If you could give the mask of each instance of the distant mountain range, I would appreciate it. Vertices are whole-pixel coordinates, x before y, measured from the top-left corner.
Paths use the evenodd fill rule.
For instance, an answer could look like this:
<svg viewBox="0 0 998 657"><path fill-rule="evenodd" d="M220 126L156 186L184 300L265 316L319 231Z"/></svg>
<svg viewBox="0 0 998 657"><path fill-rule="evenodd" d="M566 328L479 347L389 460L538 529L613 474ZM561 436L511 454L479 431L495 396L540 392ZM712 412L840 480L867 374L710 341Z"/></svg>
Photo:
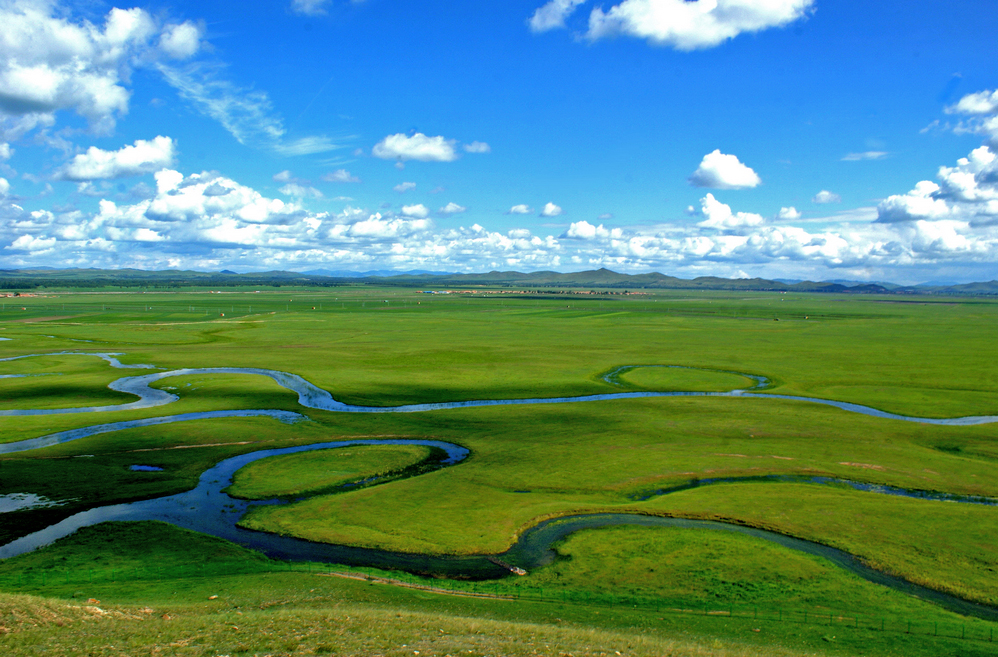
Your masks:
<svg viewBox="0 0 998 657"><path fill-rule="evenodd" d="M350 271L316 270L305 272L272 271L240 274L232 271L208 272L168 270L152 271L129 269L112 270L39 268L28 270L0 270L0 289L10 290L46 288L88 288L111 287L120 288L200 286L205 287L307 285L311 286L368 285L419 288L497 286L539 289L550 288L625 289L665 289L806 292L859 294L998 296L998 281L948 285L928 285L902 286L884 282L866 283L851 281L809 281L700 277L690 280L654 273L630 275L603 269L570 273L548 271L525 273L512 271L464 274L415 270L402 273L387 271L354 272Z"/></svg>

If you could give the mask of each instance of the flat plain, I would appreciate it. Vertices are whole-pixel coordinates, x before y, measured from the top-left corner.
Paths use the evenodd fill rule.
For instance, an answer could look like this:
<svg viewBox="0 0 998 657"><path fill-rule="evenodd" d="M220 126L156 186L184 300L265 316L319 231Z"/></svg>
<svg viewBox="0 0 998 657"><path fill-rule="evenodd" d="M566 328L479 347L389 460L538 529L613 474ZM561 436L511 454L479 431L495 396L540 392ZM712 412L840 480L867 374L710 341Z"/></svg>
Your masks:
<svg viewBox="0 0 998 657"><path fill-rule="evenodd" d="M0 417L0 444L98 424L202 411L274 408L303 414L308 420L288 425L266 417L197 420L115 431L0 457L0 501L34 495L50 501L2 513L0 546L92 507L150 499L191 490L206 469L237 454L339 440L428 439L464 446L468 458L447 467L425 467L432 450L410 446L363 446L272 457L241 469L230 492L242 498L282 497L282 504L255 505L239 524L251 529L322 542L407 553L442 555L499 554L547 518L608 512L723 521L838 548L879 571L986 606L998 607L998 507L983 502L998 497L998 423L951 427L866 415L804 400L737 396L671 396L439 409L407 413L348 413L304 407L295 393L260 375L193 372L163 378L151 385L178 396L176 402L147 409ZM186 368L260 368L297 374L347 404L375 407L482 400L537 399L651 391L713 393L750 388L764 378L758 393L845 402L924 419L998 415L998 302L977 298L657 291L615 295L487 289L452 294L360 287L52 292L6 300L0 313L1 359L1 411L128 404L136 397L106 388L119 377ZM0 638L15 655L40 648L68 655L78 642L93 654L414 654L776 654L995 655L994 621L958 615L926 600L864 580L822 558L757 538L723 531L623 525L579 530L554 545L559 558L522 576L475 582L358 567L280 562L218 539L156 523L107 523L88 527L39 550L0 561ZM117 369L96 354L111 354L125 365L149 364L161 370Z"/></svg>

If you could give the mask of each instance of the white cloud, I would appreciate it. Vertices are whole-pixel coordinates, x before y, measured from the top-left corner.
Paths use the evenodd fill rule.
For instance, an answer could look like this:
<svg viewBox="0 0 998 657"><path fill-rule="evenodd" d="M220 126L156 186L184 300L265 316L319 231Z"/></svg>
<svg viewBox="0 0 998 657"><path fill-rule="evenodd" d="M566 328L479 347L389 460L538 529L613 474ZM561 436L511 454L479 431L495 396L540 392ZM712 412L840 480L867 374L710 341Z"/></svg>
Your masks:
<svg viewBox="0 0 998 657"><path fill-rule="evenodd" d="M14 152L8 143L0 143L0 160L7 160L11 158Z"/></svg>
<svg viewBox="0 0 998 657"><path fill-rule="evenodd" d="M13 243L3 248L11 250L20 250L34 252L46 252L52 249L55 245L57 240L54 238L35 237L30 235L22 235L11 242Z"/></svg>
<svg viewBox="0 0 998 657"><path fill-rule="evenodd" d="M335 171L325 174L320 179L327 182L344 183L357 183L362 182L360 178L353 175L348 171L344 169L339 169Z"/></svg>
<svg viewBox="0 0 998 657"><path fill-rule="evenodd" d="M326 136L307 136L288 142L279 142L273 146L274 150L279 154L287 157L304 155L308 155L331 151L340 147L335 142Z"/></svg>
<svg viewBox="0 0 998 657"><path fill-rule="evenodd" d="M724 154L718 149L704 156L697 170L690 176L689 181L693 186L720 189L740 189L753 188L761 184L761 179L751 168L741 163L735 155Z"/></svg>
<svg viewBox="0 0 998 657"><path fill-rule="evenodd" d="M653 0L624 0L605 13L599 6L590 13L587 37L592 40L619 35L625 35L646 39L654 45L667 46L686 51L716 46L742 33L750 33L785 25L804 17L813 5L814 0Z"/></svg>
<svg viewBox="0 0 998 657"><path fill-rule="evenodd" d="M942 198L949 198L964 202L981 202L998 201L998 156L986 145L973 150L968 157L958 159L956 167L940 167L938 177L941 183L939 194Z"/></svg>
<svg viewBox="0 0 998 657"><path fill-rule="evenodd" d="M392 189L398 193L404 193L408 191L414 190L417 186L416 182L403 182L394 186Z"/></svg>
<svg viewBox="0 0 998 657"><path fill-rule="evenodd" d="M565 27L565 19L587 0L550 0L546 4L536 10L527 22L532 32L539 33Z"/></svg>
<svg viewBox="0 0 998 657"><path fill-rule="evenodd" d="M597 219L603 221L608 220L613 218L615 216L611 213L603 213L598 216Z"/></svg>
<svg viewBox="0 0 998 657"><path fill-rule="evenodd" d="M291 11L299 15L312 16L327 14L326 7L331 0L292 0L291 5Z"/></svg>
<svg viewBox="0 0 998 657"><path fill-rule="evenodd" d="M560 215L563 213L563 209L557 205L551 202L547 202L539 215L542 217L555 217Z"/></svg>
<svg viewBox="0 0 998 657"><path fill-rule="evenodd" d="M22 133L38 125L51 125L57 110L71 110L86 118L95 132L110 133L117 118L127 111L130 93L123 85L133 66L144 66L163 58L181 58L193 56L200 47L201 28L191 23L162 25L145 10L112 8L105 17L102 27L85 20L73 21L62 8L47 0L17 0L5 2L0 7L0 76L0 112L7 132ZM159 50L153 43L159 35Z"/></svg>
<svg viewBox="0 0 998 657"><path fill-rule="evenodd" d="M988 136L992 148L998 149L998 90L994 91L984 91L964 96L956 105L946 108L947 113L957 113L969 115L971 118L953 127L953 131L958 134L980 134Z"/></svg>
<svg viewBox="0 0 998 657"><path fill-rule="evenodd" d="M781 208L777 215L778 219L786 221L794 221L800 219L802 215L795 207L791 206L792 207L781 207Z"/></svg>
<svg viewBox="0 0 998 657"><path fill-rule="evenodd" d="M440 214L451 215L465 212L467 208L458 204L453 202L449 202L446 206L440 208L439 211Z"/></svg>
<svg viewBox="0 0 998 657"><path fill-rule="evenodd" d="M822 204L837 203L841 202L841 196L827 190L821 190L812 198L812 202L818 204Z"/></svg>
<svg viewBox="0 0 998 657"><path fill-rule="evenodd" d="M178 94L193 105L203 114L217 121L241 144L257 148L266 149L287 157L313 154L333 150L339 146L325 136L308 136L290 141L285 140L286 130L282 119L274 110L269 96L264 92L240 87L221 77L224 67L218 63L192 62L180 68L160 63L155 66Z"/></svg>
<svg viewBox="0 0 998 657"><path fill-rule="evenodd" d="M525 204L519 204L513 206L508 210L506 214L531 214L534 210Z"/></svg>
<svg viewBox="0 0 998 657"><path fill-rule="evenodd" d="M563 239L590 240L599 239L611 239L618 240L624 238L623 230L619 228L608 229L602 224L595 226L584 220L571 223L569 229L559 237Z"/></svg>
<svg viewBox="0 0 998 657"><path fill-rule="evenodd" d="M887 223L952 220L963 221L969 224L998 224L998 157L986 144L973 150L968 157L960 158L955 167L940 167L937 176L940 184L929 181L921 181L907 194L890 196L878 205L878 222Z"/></svg>
<svg viewBox="0 0 998 657"><path fill-rule="evenodd" d="M843 161L851 161L874 160L882 159L888 155L888 153L884 151L868 151L864 152L848 153L840 159Z"/></svg>
<svg viewBox="0 0 998 657"><path fill-rule="evenodd" d="M0 197L5 196L9 193L10 185L8 181L4 178L0 177Z"/></svg>
<svg viewBox="0 0 998 657"><path fill-rule="evenodd" d="M701 201L701 212L705 219L697 224L699 227L718 230L735 230L759 226L764 223L764 218L757 214L741 212L733 213L728 205L716 200L712 194L708 193Z"/></svg>
<svg viewBox="0 0 998 657"><path fill-rule="evenodd" d="M422 204L415 204L413 205L404 205L402 208L402 215L409 217L413 217L422 219L427 217L429 214L429 210Z"/></svg>
<svg viewBox="0 0 998 657"><path fill-rule="evenodd" d="M170 137L158 136L151 140L136 140L133 145L124 147L116 151L106 151L92 146L84 153L77 155L61 169L58 175L61 179L78 181L100 179L114 179L151 173L172 165L176 157L175 144Z"/></svg>
<svg viewBox="0 0 998 657"><path fill-rule="evenodd" d="M337 236L375 240L394 239L411 236L424 232L431 227L431 223L423 218L413 220L397 218L384 218L379 212L344 227L343 231L332 231Z"/></svg>
<svg viewBox="0 0 998 657"><path fill-rule="evenodd" d="M447 162L456 160L458 156L455 150L455 140L448 140L441 136L429 137L422 133L417 133L409 137L401 133L386 137L372 148L372 154L376 157L383 159L394 159L402 162L409 160Z"/></svg>
<svg viewBox="0 0 998 657"><path fill-rule="evenodd" d="M476 141L463 145L463 150L469 153L478 154L491 153L491 148L488 143Z"/></svg>
<svg viewBox="0 0 998 657"><path fill-rule="evenodd" d="M169 25L164 29L159 41L159 48L172 59L187 59L195 55L202 48L201 39L203 32L202 28L190 22L177 25Z"/></svg>
<svg viewBox="0 0 998 657"><path fill-rule="evenodd" d="M963 96L954 106L946 108L947 113L956 113L974 115L982 115L998 113L998 90L993 91L987 90Z"/></svg>
<svg viewBox="0 0 998 657"><path fill-rule="evenodd" d="M318 199L323 197L322 191L307 185L303 185L296 182L291 182L278 189L283 194L297 198L303 198L310 197Z"/></svg>
<svg viewBox="0 0 998 657"><path fill-rule="evenodd" d="M295 180L295 178L290 170L284 170L271 177L276 182L287 183Z"/></svg>

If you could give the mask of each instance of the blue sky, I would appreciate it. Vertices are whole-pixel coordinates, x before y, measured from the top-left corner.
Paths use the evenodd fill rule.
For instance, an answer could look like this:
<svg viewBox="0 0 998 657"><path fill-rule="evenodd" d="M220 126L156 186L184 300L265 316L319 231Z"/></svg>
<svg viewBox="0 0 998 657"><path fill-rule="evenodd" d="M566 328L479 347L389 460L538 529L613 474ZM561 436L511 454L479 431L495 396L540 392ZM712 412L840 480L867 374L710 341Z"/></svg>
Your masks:
<svg viewBox="0 0 998 657"><path fill-rule="evenodd" d="M916 282L994 280L998 261L998 6L991 0L876 3L842 0L644 0L471 3L323 0L130 4L0 1L0 226L0 265L220 269L488 271L494 269L578 271L603 266L623 272Z"/></svg>

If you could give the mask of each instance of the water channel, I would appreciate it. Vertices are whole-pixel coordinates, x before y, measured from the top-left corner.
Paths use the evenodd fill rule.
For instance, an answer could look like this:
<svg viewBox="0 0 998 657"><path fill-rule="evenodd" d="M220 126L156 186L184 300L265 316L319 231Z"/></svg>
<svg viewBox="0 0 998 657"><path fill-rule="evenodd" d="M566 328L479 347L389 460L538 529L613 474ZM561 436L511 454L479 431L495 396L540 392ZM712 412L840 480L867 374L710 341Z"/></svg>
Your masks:
<svg viewBox="0 0 998 657"><path fill-rule="evenodd" d="M972 602L869 568L853 555L831 547L772 532L728 523L626 513L597 513L576 515L544 521L524 532L508 551L499 555L448 556L405 553L320 543L237 527L238 520L254 505L283 503L279 500L247 501L228 496L225 492L237 470L255 461L272 456L360 445L420 445L441 449L447 454L438 467L453 466L468 456L466 447L435 440L375 439L330 442L252 452L224 460L203 473L196 488L183 493L143 501L92 508L73 515L53 525L0 546L0 559L9 558L45 546L84 527L108 521L157 520L229 540L277 559L314 561L370 566L451 577L492 579L509 575L508 570L491 559L496 558L528 570L549 564L556 555L552 546L566 536L580 530L615 525L631 525L691 528L735 532L767 540L800 552L820 556L862 578L932 602L961 614L998 621L998 608ZM232 373L264 375L297 394L302 407L341 412L416 412L480 406L577 402L649 397L701 396L784 399L824 404L870 416L915 422L960 426L998 422L998 416L977 416L943 419L902 416L847 402L751 392L768 384L766 377L743 375L755 381L753 388L723 392L626 392L569 397L504 400L481 400L382 407L353 406L336 401L329 393L296 375L260 368L200 368L165 371L115 380L108 387L138 396L140 401L114 406L36 410L0 411L4 415L100 412L159 406L176 401L177 396L149 387L151 383L173 376ZM95 425L0 445L0 454L26 451L124 429L208 418L267 416L289 423L308 419L299 413L267 409L200 412ZM760 481L845 485L864 491L940 501L995 505L998 499L925 492L824 477L775 476L710 479L654 491L634 499L645 499L694 487ZM114 357L121 354L64 352L50 355L89 355L103 358L114 367L151 369L151 365L123 365ZM603 377L612 384L611 378L637 366L624 366Z"/></svg>

